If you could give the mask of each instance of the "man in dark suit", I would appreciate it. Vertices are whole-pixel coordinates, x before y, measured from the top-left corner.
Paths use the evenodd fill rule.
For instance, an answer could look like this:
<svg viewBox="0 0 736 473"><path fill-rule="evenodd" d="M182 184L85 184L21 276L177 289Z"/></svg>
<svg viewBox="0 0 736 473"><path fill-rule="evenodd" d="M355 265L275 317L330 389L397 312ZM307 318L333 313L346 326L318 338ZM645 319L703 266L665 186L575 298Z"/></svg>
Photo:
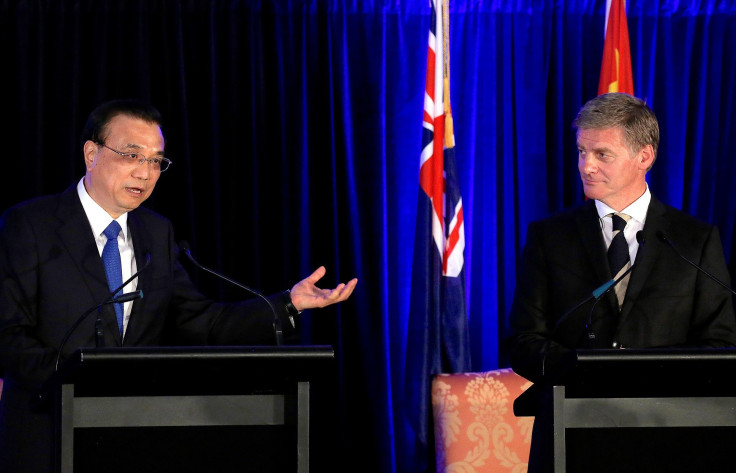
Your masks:
<svg viewBox="0 0 736 473"><path fill-rule="evenodd" d="M138 206L150 196L161 173L168 167L158 112L153 107L132 101L114 101L102 105L91 113L83 133L83 151L86 168L85 178L62 194L37 199L7 210L0 221L0 364L4 371L5 384L0 402L0 472L51 472L52 433L49 413L36 410L31 402L43 382L53 373L56 355L68 330L86 310L109 298L116 277L121 283L140 269L140 276L120 292L143 290L145 297L136 301L107 305L102 309L103 345L108 347L131 346L235 344L268 344L274 341L274 316L269 306L257 298L231 305L213 302L198 293L179 261L179 252L169 220ZM305 309L322 307L347 299L357 283L355 279L332 290L318 288L315 284L325 273L323 266L287 291L269 297L285 332L293 331L293 317ZM77 347L96 347L94 316L73 331L60 356L68 357ZM113 260L107 259L108 243L116 248Z"/></svg>
<svg viewBox="0 0 736 473"><path fill-rule="evenodd" d="M663 203L651 195L645 177L655 161L660 131L655 115L643 101L626 94L613 93L599 96L586 103L576 118L579 171L588 200L575 209L530 225L520 265L510 320L513 331L512 368L540 387L559 376L565 355L578 348L721 347L736 345L736 327L731 294L681 259L657 237L663 231L685 256L726 282L729 277L717 229ZM529 472L552 471L552 429L548 400L540 399L541 407L536 413ZM572 309L606 281L625 274L633 262L633 270L593 308L593 301Z"/></svg>

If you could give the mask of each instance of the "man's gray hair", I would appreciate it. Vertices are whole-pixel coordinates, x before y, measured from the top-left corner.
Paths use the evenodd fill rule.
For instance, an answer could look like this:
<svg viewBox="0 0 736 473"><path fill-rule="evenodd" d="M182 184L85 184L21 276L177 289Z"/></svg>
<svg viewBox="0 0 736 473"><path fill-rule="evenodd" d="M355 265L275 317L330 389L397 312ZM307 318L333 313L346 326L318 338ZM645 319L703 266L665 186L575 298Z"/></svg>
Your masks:
<svg viewBox="0 0 736 473"><path fill-rule="evenodd" d="M634 156L646 145L652 145L655 159L657 154L659 139L659 128L657 119L654 113L643 100L625 93L608 93L597 96L586 103L581 109L573 122L573 126L576 130L587 129L605 129L617 127L622 129L625 143Z"/></svg>

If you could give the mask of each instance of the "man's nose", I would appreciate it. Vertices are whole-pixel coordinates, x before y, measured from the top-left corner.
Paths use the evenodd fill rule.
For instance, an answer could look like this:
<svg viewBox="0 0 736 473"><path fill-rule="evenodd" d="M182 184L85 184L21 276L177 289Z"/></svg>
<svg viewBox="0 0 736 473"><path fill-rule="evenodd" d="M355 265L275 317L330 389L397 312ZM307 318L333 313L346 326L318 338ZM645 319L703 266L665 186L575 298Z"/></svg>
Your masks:
<svg viewBox="0 0 736 473"><path fill-rule="evenodd" d="M148 161L143 161L143 163L135 167L132 174L133 177L146 180L150 177L151 172L150 165Z"/></svg>
<svg viewBox="0 0 736 473"><path fill-rule="evenodd" d="M579 158L579 166L581 170L585 173L594 173L597 169L594 159L589 155L585 155Z"/></svg>

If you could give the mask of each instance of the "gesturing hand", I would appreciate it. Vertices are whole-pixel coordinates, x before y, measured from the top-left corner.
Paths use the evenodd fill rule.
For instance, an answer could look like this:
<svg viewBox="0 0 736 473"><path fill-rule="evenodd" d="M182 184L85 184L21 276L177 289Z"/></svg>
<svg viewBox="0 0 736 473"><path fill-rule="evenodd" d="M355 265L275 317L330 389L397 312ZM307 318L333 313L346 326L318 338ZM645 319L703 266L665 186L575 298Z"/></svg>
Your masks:
<svg viewBox="0 0 736 473"><path fill-rule="evenodd" d="M357 283L357 277L351 280L346 284L341 282L335 289L320 289L315 284L325 275L326 271L325 266L321 266L311 274L311 275L294 285L290 293L293 305L300 311L313 308L320 308L346 300L352 293Z"/></svg>

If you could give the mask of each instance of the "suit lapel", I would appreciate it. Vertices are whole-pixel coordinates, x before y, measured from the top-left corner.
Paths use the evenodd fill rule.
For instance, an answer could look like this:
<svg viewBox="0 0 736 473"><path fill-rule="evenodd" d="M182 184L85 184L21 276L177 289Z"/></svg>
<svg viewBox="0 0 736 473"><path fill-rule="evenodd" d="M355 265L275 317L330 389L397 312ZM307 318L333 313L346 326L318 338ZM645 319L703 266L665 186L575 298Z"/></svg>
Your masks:
<svg viewBox="0 0 736 473"><path fill-rule="evenodd" d="M71 260L76 266L94 303L101 303L108 297L110 292L103 264L96 245L89 222L77 194L76 186L72 186L61 195L61 199L56 214L60 223L56 234L70 255ZM118 326L113 306L108 305L101 308L103 320L108 331L116 334L119 340Z"/></svg>
<svg viewBox="0 0 736 473"><path fill-rule="evenodd" d="M576 225L581 236L586 257L594 269L597 280L597 285L601 285L611 279L610 271L606 254L606 247L601 228L600 219L593 199L585 202L576 216ZM613 312L618 313L618 303L614 292L610 291L599 304L606 303Z"/></svg>
<svg viewBox="0 0 736 473"><path fill-rule="evenodd" d="M629 314L635 302L639 297L644 286L650 275L656 261L658 260L662 245L657 245L652 243L657 239L656 233L660 230L666 231L669 226L669 221L666 217L666 207L658 200L653 195L648 209L645 226L643 230L644 243L640 245L631 275L624 302L622 309L621 321L623 322Z"/></svg>
<svg viewBox="0 0 736 473"><path fill-rule="evenodd" d="M132 237L136 262L137 271L140 272L138 277L137 288L145 293L152 285L152 276L153 272L151 268L143 269L150 257L150 245L151 239L137 212L133 211L128 214L128 224ZM126 331L126 341L133 343L137 332L140 328L141 320L140 314L145 312L146 297L133 301L131 313Z"/></svg>
<svg viewBox="0 0 736 473"><path fill-rule="evenodd" d="M575 215L575 222L580 235L585 255L594 270L599 285L610 279L609 271L606 262L606 256L605 243L602 236L598 214L593 200L589 200L583 204L579 211Z"/></svg>

